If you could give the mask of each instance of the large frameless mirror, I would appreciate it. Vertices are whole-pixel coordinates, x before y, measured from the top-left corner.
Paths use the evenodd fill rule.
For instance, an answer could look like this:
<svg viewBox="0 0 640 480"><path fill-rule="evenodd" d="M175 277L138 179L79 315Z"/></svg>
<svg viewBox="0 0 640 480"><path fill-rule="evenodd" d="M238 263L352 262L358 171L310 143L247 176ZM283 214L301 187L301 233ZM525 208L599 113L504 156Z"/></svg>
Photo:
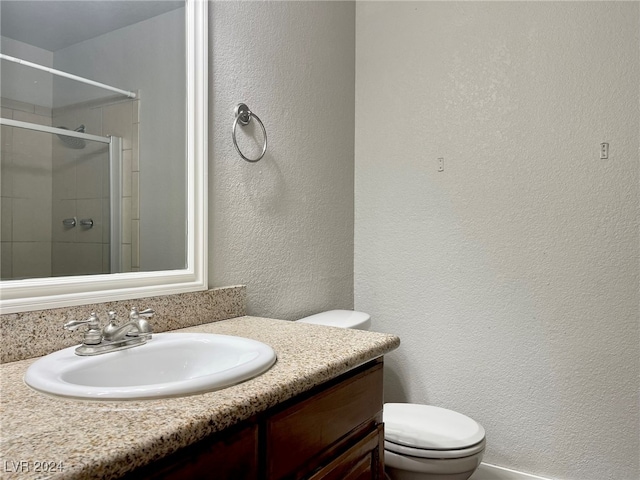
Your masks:
<svg viewBox="0 0 640 480"><path fill-rule="evenodd" d="M2 313L206 289L206 264L205 253L206 165L207 5L205 0L171 1L136 0L116 1L1 0L0 40L2 181L0 193L2 248L0 265Z"/></svg>

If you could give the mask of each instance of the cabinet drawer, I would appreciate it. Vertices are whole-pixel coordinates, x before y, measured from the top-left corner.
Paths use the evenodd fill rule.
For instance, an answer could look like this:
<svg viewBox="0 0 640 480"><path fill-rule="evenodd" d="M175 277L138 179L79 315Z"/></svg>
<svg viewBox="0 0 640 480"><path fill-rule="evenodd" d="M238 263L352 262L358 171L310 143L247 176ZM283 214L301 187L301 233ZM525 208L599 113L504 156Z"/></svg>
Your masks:
<svg viewBox="0 0 640 480"><path fill-rule="evenodd" d="M294 472L299 471L321 460L323 451L331 451L331 446L364 424L371 423L369 431L374 428L379 420L383 402L382 396L383 390L382 363L376 364L312 397L273 415L266 421L267 479L272 480L286 478L295 478Z"/></svg>

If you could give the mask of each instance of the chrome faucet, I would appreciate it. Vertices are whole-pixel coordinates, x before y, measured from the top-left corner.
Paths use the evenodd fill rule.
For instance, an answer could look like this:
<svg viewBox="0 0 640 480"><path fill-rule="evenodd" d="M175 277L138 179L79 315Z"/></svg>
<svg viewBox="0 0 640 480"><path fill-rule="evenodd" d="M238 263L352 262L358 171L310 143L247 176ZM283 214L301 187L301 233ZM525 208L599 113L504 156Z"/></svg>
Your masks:
<svg viewBox="0 0 640 480"><path fill-rule="evenodd" d="M82 345L76 348L76 354L83 356L97 355L114 351L126 349L145 344L152 337L152 330L147 320L153 316L154 310L148 309L139 312L134 306L130 313L128 322L118 327L116 313L112 311L108 312L109 322L101 331L99 319L94 312L88 319L83 321L71 321L63 325L65 329L72 331L83 325L87 325L88 329L85 333Z"/></svg>

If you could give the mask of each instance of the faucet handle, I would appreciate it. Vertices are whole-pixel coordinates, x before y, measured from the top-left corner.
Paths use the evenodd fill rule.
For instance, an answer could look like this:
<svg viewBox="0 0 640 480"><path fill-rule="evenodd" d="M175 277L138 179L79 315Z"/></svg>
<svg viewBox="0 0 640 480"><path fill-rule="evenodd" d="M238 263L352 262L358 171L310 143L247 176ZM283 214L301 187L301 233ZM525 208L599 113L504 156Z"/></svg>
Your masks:
<svg viewBox="0 0 640 480"><path fill-rule="evenodd" d="M146 318L150 318L154 316L155 312L153 309L149 308L148 308L139 312L139 315Z"/></svg>
<svg viewBox="0 0 640 480"><path fill-rule="evenodd" d="M95 312L92 312L90 316L87 320L79 321L76 320L70 321L64 324L63 328L70 331L74 331L78 328L83 325L87 325L91 329L95 329L99 328L99 320Z"/></svg>
<svg viewBox="0 0 640 480"><path fill-rule="evenodd" d="M147 318L152 318L155 313L154 309L148 308L141 311L138 311L137 307L132 307L129 316L130 319L133 320L139 319L140 317Z"/></svg>
<svg viewBox="0 0 640 480"><path fill-rule="evenodd" d="M100 330L100 326L99 319L95 312L92 312L90 316L87 320L79 321L74 320L64 324L63 328L70 331L74 331L82 325L87 325L88 329L84 334L83 343L86 345L96 345L102 342L102 334Z"/></svg>
<svg viewBox="0 0 640 480"><path fill-rule="evenodd" d="M138 331L134 333L134 332L127 334L130 336L143 336L151 339L153 329L147 320L152 317L155 313L153 309L148 308L140 311L135 307L133 307L129 315L130 321L135 323L137 327Z"/></svg>

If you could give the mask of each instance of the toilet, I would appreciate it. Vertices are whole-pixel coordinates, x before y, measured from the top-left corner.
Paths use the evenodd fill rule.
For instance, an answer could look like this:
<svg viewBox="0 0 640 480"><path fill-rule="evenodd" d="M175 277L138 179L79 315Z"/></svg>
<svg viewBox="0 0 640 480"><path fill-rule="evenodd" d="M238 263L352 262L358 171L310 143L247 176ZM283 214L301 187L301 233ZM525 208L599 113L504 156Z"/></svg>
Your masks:
<svg viewBox="0 0 640 480"><path fill-rule="evenodd" d="M383 410L383 419L385 427L384 441L385 469L391 480L467 480L479 466L485 450L485 432L483 427L472 419L455 411L428 405L405 403L385 403ZM299 322L346 328L366 330L370 328L370 316L363 312L344 310L333 310L319 313L299 320Z"/></svg>

